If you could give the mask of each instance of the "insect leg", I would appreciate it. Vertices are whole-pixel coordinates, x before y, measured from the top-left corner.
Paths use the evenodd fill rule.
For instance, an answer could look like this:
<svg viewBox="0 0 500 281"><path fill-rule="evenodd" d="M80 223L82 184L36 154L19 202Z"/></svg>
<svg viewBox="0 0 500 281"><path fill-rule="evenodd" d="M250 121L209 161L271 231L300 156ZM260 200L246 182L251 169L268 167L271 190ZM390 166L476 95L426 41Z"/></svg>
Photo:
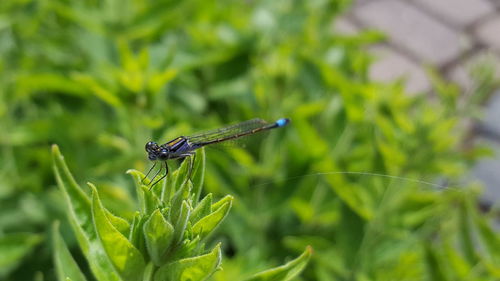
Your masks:
<svg viewBox="0 0 500 281"><path fill-rule="evenodd" d="M166 177L169 171L168 168L167 162L166 161L164 162L165 166L165 170L166 170L165 174L153 183L150 187L150 189L159 182ZM160 170L161 172L161 169ZM155 176L156 178L156 175Z"/></svg>
<svg viewBox="0 0 500 281"><path fill-rule="evenodd" d="M144 184L144 180L147 178L150 173L154 168L156 166L156 162L154 162L153 166L152 166L142 180L141 183Z"/></svg>
<svg viewBox="0 0 500 281"><path fill-rule="evenodd" d="M160 171L161 172L163 168L161 164L160 163L160 167L159 169L156 173L152 178L151 180L152 182L158 175L159 173L160 175ZM154 184L151 184L151 182L150 183L152 187Z"/></svg>

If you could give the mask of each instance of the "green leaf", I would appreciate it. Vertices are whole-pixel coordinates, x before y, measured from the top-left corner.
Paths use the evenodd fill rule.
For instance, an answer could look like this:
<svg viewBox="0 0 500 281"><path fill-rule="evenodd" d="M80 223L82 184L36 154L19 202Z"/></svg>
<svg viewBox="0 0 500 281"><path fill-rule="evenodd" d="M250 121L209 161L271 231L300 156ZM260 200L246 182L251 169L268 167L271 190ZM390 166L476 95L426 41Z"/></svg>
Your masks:
<svg viewBox="0 0 500 281"><path fill-rule="evenodd" d="M58 280L66 280L70 279L76 281L85 281L87 280L83 274L75 261L71 255L66 245L59 232L59 223L55 222L53 225L52 236L53 234L53 240L54 262L57 276Z"/></svg>
<svg viewBox="0 0 500 281"><path fill-rule="evenodd" d="M203 198L193 211L190 217L190 221L193 225L195 223L202 218L208 215L212 212L212 195L211 193L209 194Z"/></svg>
<svg viewBox="0 0 500 281"><path fill-rule="evenodd" d="M459 225L460 231L458 232L458 236L461 248L463 251L468 262L472 264L476 263L478 259L476 255L473 236L472 231L470 220L470 209L467 205L466 201L461 205L459 205Z"/></svg>
<svg viewBox="0 0 500 281"><path fill-rule="evenodd" d="M305 251L297 258L289 262L282 266L267 270L257 274L250 278L245 281L285 281L290 280L298 275L304 269L308 262L312 254L312 247L307 247Z"/></svg>
<svg viewBox="0 0 500 281"><path fill-rule="evenodd" d="M134 169L130 169L125 172L130 175L131 175L134 181L135 186L140 208L141 208L141 213L145 214L146 212L146 207L145 196L142 190L142 179L143 179L145 175L139 171L138 171ZM148 178L145 180L149 182Z"/></svg>
<svg viewBox="0 0 500 281"><path fill-rule="evenodd" d="M36 73L38 74L21 75L18 79L17 83L18 87L18 91L38 91L43 90L51 93L55 93L55 92L67 95L72 95L76 96L83 97L87 94L86 90L80 86L77 82L71 80L61 75L53 73Z"/></svg>
<svg viewBox="0 0 500 281"><path fill-rule="evenodd" d="M141 185L141 189L140 191L143 195L144 200L144 204L143 209L145 214L149 214L151 213L160 206L160 200L156 195L156 194L151 191L147 186L143 185Z"/></svg>
<svg viewBox="0 0 500 281"><path fill-rule="evenodd" d="M179 216L175 225L174 232L174 238L173 245L175 245L181 241L184 235L184 232L188 223L191 210L191 208L188 203L187 201L183 201L182 204Z"/></svg>
<svg viewBox="0 0 500 281"><path fill-rule="evenodd" d="M425 251L425 263L427 267L428 277L429 275L429 280L436 281L444 281L449 280L446 276L444 271L440 263L440 261L438 255L431 245L430 244L426 244L424 249Z"/></svg>
<svg viewBox="0 0 500 281"><path fill-rule="evenodd" d="M166 69L165 71L161 72L158 73L152 76L149 80L149 85L148 85L151 92L155 93L159 91L164 85L176 77L177 73L178 72L174 69Z"/></svg>
<svg viewBox="0 0 500 281"><path fill-rule="evenodd" d="M172 172L168 174L162 187L161 196L161 200L166 203L173 202L172 204L179 207L183 199L187 199L190 193L189 193L192 187L192 183L187 182L187 174L189 170L189 165L192 160L192 157L187 157L181 164L179 168ZM174 210L178 210L178 208L174 208Z"/></svg>
<svg viewBox="0 0 500 281"><path fill-rule="evenodd" d="M147 218L147 216L141 216L139 212L136 212L132 223L131 229L128 240L137 248L144 254L147 254L144 235L143 234L143 226Z"/></svg>
<svg viewBox="0 0 500 281"><path fill-rule="evenodd" d="M96 235L92 218L91 205L89 198L78 185L71 174L57 145L53 145L52 150L53 166L57 182L59 187L63 193L68 209L68 217L71 224L72 228L76 235L80 247L89 262L89 265L96 278L101 281L108 281L120 280L106 256Z"/></svg>
<svg viewBox="0 0 500 281"><path fill-rule="evenodd" d="M144 214L149 214L155 210L160 204L160 200L154 192L146 185L142 184L142 180L145 175L140 172L136 170L131 169L126 172L133 177L136 188L136 190L141 208L141 212ZM150 183L148 179L145 179L146 183Z"/></svg>
<svg viewBox="0 0 500 281"><path fill-rule="evenodd" d="M215 210L220 208L223 205L229 202L232 202L234 198L232 196L228 195L227 195L215 203L211 205L211 210Z"/></svg>
<svg viewBox="0 0 500 281"><path fill-rule="evenodd" d="M173 280L178 281L201 281L206 280L219 268L221 261L221 253L220 244L218 244L211 252L205 255L180 260L160 267L155 275L155 281Z"/></svg>
<svg viewBox="0 0 500 281"><path fill-rule="evenodd" d="M178 187L182 185L182 187L187 180L187 177L189 172L190 166L193 160L191 155L190 157L185 157L180 166L177 170L173 172L172 177L172 183L174 188Z"/></svg>
<svg viewBox="0 0 500 281"><path fill-rule="evenodd" d="M148 252L155 265L159 266L162 265L162 258L171 242L172 242L174 229L170 223L164 218L159 209L157 209L145 223L143 229Z"/></svg>
<svg viewBox="0 0 500 281"><path fill-rule="evenodd" d="M1 277L7 274L17 266L21 262L24 257L32 251L34 247L42 241L42 237L36 234L22 233L14 233L0 236L0 277Z"/></svg>
<svg viewBox="0 0 500 281"><path fill-rule="evenodd" d="M444 259L448 262L450 270L455 275L458 280L466 279L467 275L470 274L472 266L460 255L460 251L457 251L457 249L451 245L451 241L447 241L445 245L443 245L443 252L445 255Z"/></svg>
<svg viewBox="0 0 500 281"><path fill-rule="evenodd" d="M81 85L82 88L86 88L89 92L93 94L114 108L122 107L122 103L118 96L110 89L105 86L100 84L99 81L90 75L82 73L75 73L71 76L77 83Z"/></svg>
<svg viewBox="0 0 500 281"><path fill-rule="evenodd" d="M192 185L191 182L184 182L179 190L176 192L171 201L171 206L169 214L170 221L172 222L176 222L180 215L181 208L183 202L189 199L189 196Z"/></svg>
<svg viewBox="0 0 500 281"><path fill-rule="evenodd" d="M152 263L148 263L144 271L144 276L142 280L144 281L148 281L153 280L153 278L156 268L154 264Z"/></svg>
<svg viewBox="0 0 500 281"><path fill-rule="evenodd" d="M108 219L118 231L120 231L124 236L128 236L130 231L130 224L124 219L120 217L116 216L107 210L106 211L106 216Z"/></svg>
<svg viewBox="0 0 500 281"><path fill-rule="evenodd" d="M99 199L97 191L93 185L89 184L92 189L92 210L94 225L102 246L114 268L123 280L138 280L142 278L145 266L145 262L143 257L139 250L132 245L122 233L119 232L107 218L105 209Z"/></svg>
<svg viewBox="0 0 500 281"><path fill-rule="evenodd" d="M206 159L205 155L205 151L203 147L196 152L196 157L192 173L191 179L193 183L193 190L192 188L193 200L194 204L197 204L200 196L204 179Z"/></svg>
<svg viewBox="0 0 500 281"><path fill-rule="evenodd" d="M480 242L482 242L484 250L489 254L485 257L493 264L500 264L500 238L498 234L482 213L478 212L477 208L474 207L474 203L471 198L467 198L467 205L470 212L473 223L470 223L475 227ZM500 267L497 267L497 273L500 273Z"/></svg>
<svg viewBox="0 0 500 281"><path fill-rule="evenodd" d="M90 203L89 199L74 179L65 163L64 158L61 154L57 145L52 145L52 153L54 165L54 170L57 182L64 195L70 211L70 222L74 223L74 228L80 245L84 254L88 254L89 250L89 237L94 236L94 232L90 209Z"/></svg>
<svg viewBox="0 0 500 281"><path fill-rule="evenodd" d="M222 221L228 213L232 205L233 196L227 195L223 200L227 202L214 211L209 215L204 217L194 224L192 230L195 235L199 234L202 239L212 232Z"/></svg>

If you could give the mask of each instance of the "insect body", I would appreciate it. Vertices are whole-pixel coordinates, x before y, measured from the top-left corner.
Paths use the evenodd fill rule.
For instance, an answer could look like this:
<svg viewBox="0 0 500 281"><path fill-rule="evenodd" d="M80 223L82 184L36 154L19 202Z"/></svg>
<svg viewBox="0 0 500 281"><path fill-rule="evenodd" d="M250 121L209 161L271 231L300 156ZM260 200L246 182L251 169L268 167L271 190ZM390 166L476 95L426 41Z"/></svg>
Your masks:
<svg viewBox="0 0 500 281"><path fill-rule="evenodd" d="M255 134L256 133L286 126L291 121L287 118L281 118L275 122L269 123L261 119L254 119L232 125L218 129L202 133L187 137L183 136L178 137L164 144L159 145L155 142L151 141L146 144L145 149L148 154L148 159L152 161L163 161L166 172L162 177L151 185L154 185L166 176L168 172L167 160L172 159L182 159L189 156L193 156L196 149L208 145L235 139ZM155 166L156 162L155 163L146 175L145 179ZM153 178L153 179L160 173L163 168L160 169Z"/></svg>

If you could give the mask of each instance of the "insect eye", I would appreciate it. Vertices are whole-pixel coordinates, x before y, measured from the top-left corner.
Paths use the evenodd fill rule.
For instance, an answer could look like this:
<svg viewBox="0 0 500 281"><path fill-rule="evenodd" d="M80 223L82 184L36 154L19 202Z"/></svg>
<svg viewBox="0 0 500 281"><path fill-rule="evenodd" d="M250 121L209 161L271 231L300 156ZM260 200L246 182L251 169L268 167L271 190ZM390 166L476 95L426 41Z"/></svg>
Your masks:
<svg viewBox="0 0 500 281"><path fill-rule="evenodd" d="M149 141L151 142L146 143L145 148L146 151L151 151L155 150L158 146L156 142Z"/></svg>

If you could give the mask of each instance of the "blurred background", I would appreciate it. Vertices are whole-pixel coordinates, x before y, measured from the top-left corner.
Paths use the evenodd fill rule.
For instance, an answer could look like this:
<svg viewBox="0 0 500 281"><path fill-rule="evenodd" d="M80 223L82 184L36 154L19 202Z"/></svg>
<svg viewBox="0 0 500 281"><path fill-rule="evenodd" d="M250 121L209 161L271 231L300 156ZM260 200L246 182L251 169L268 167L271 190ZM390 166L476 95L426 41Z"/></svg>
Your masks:
<svg viewBox="0 0 500 281"><path fill-rule="evenodd" d="M0 7L0 280L54 280L49 225L59 219L64 236L81 268L87 267L65 218L64 203L55 183L49 152L50 144L58 144L78 182L94 182L99 188L106 206L116 214L129 219L137 206L131 178L124 172L131 168L146 171L149 167L143 145L150 140L165 142L175 137L257 117L270 121L283 117L291 118L292 124L241 146L207 149L207 167L204 192L220 198L228 193L235 197L234 207L211 241L223 241L223 268L212 280L238 280L298 255L308 244L314 248L314 256L299 280L500 280L500 253L498 191L500 161L495 156L499 139L499 61L500 45L497 34L500 27L498 3L492 0L358 0L265 1L149 0L1 0Z"/></svg>

